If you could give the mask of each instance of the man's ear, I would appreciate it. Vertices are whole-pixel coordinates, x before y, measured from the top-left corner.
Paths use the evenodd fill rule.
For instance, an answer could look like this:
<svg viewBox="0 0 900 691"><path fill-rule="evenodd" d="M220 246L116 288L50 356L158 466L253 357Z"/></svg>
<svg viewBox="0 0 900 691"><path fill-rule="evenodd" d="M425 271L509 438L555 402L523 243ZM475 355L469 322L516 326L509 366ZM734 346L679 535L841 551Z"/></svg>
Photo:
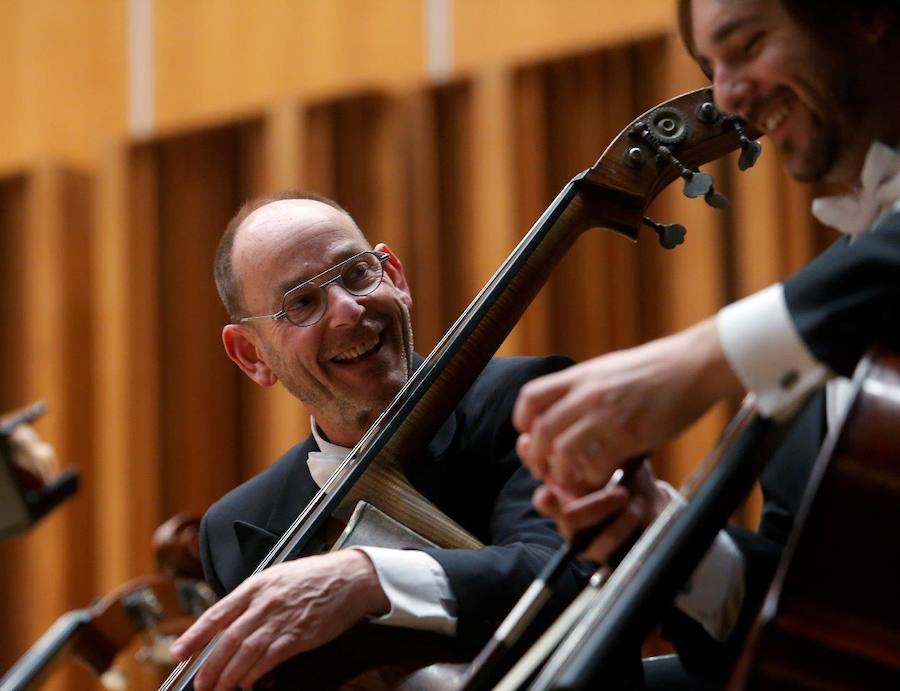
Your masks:
<svg viewBox="0 0 900 691"><path fill-rule="evenodd" d="M273 386L278 380L277 376L269 369L247 327L237 324L228 324L223 328L222 338L226 353L233 362L249 377L258 384L265 387Z"/></svg>
<svg viewBox="0 0 900 691"><path fill-rule="evenodd" d="M386 243L380 243L375 246L375 251L387 253L389 256L384 265L384 270L394 286L405 296L405 303L409 309L412 305L412 300L410 288L405 274L403 266L399 259L390 249Z"/></svg>

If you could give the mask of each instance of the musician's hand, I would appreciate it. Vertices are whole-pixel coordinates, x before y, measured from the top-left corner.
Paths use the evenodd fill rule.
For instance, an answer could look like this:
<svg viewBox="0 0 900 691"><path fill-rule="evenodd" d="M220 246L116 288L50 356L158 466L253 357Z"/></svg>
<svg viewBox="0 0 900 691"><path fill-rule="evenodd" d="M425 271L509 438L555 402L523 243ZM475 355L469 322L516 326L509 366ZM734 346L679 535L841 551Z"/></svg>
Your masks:
<svg viewBox="0 0 900 691"><path fill-rule="evenodd" d="M714 319L709 319L683 332L635 348L598 357L562 371L533 380L522 388L514 409L513 422L520 433L517 450L523 462L537 478L565 486L575 483L597 487L603 486L616 468L629 458L645 453L675 436L721 398L742 393L742 386L724 357Z"/></svg>
<svg viewBox="0 0 900 691"><path fill-rule="evenodd" d="M38 489L49 482L58 471L58 462L53 447L42 439L29 424L18 424L9 435L8 442L11 455L16 471L29 489Z"/></svg>
<svg viewBox="0 0 900 691"><path fill-rule="evenodd" d="M669 501L669 494L657 484L649 462L645 461L632 477L628 487L603 488L585 493L572 490L572 486L564 487L551 482L541 485L535 492L533 500L538 512L556 521L559 532L569 542L577 532L595 526L612 515L619 515L588 547L581 555L599 563L605 562L637 529L646 527L660 514Z"/></svg>
<svg viewBox="0 0 900 691"><path fill-rule="evenodd" d="M216 633L224 632L213 652L194 680L194 688L200 691L211 689L230 691L238 686L247 688L266 672L298 653L315 648L332 640L364 618L386 613L390 607L371 562L365 554L356 550L346 550L324 555L309 557L277 565L249 578L235 590L204 613L196 623L173 644L172 653L178 659L185 659L199 652Z"/></svg>

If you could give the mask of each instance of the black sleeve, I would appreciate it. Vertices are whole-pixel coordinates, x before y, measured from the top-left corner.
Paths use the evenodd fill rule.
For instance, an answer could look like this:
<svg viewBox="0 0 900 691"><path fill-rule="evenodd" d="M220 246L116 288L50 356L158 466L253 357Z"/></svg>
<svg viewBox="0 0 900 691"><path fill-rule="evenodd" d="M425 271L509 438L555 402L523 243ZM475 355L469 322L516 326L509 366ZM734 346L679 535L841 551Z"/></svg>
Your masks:
<svg viewBox="0 0 900 691"><path fill-rule="evenodd" d="M214 561L212 557L209 530L209 513L207 512L203 517L201 521L200 534L199 538L200 542L200 556L205 580L219 599L226 594L226 589L217 575L214 566Z"/></svg>
<svg viewBox="0 0 900 691"><path fill-rule="evenodd" d="M561 358L524 359L524 358L501 359L501 371L489 370L487 380L476 383L469 395L466 431L467 442L462 448L471 448L487 471L476 475L484 485L494 485L488 520L490 545L480 550L427 550L444 568L458 605L458 641L469 646L481 645L492 633L562 542L553 522L537 514L530 501L538 483L521 465L514 449L517 434L511 424L511 412L519 390L526 381L569 365L569 360ZM557 611L583 587L592 570L588 565L576 562L565 576L560 593L549 609ZM478 490L471 488L473 500Z"/></svg>
<svg viewBox="0 0 900 691"><path fill-rule="evenodd" d="M895 212L879 224L877 228L851 243L839 241L784 284L786 302L793 320L802 338L817 359L827 364L837 373L849 376L866 349L876 341L889 348L900 348L900 213Z"/></svg>

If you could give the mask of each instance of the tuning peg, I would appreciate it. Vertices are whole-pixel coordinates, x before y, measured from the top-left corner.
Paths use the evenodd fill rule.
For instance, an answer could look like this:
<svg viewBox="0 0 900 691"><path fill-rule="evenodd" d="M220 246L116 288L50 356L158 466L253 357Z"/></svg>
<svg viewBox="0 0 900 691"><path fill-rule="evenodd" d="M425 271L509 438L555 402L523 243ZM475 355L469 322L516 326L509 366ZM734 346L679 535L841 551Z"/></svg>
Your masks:
<svg viewBox="0 0 900 691"><path fill-rule="evenodd" d="M751 168L757 161L761 153L761 144L748 138L744 132L743 125L739 119L733 119L732 124L738 136L741 147L741 154L738 162L738 166L741 171Z"/></svg>
<svg viewBox="0 0 900 691"><path fill-rule="evenodd" d="M673 249L684 242L686 231L685 227L680 224L660 224L645 216L642 220L644 224L651 228L657 233L660 245L667 250Z"/></svg>
<svg viewBox="0 0 900 691"><path fill-rule="evenodd" d="M704 195L704 199L709 206L719 209L726 209L730 204L728 198L714 189L709 189L711 190Z"/></svg>
<svg viewBox="0 0 900 691"><path fill-rule="evenodd" d="M707 204L715 208L725 208L729 205L728 198L714 190L714 180L711 175L687 168L672 152L668 146L661 144L658 136L653 134L644 123L637 123L634 127L631 134L634 138L642 139L654 149L659 163L667 163L676 167L684 182L683 192L686 197L691 198L703 197ZM633 147L626 155L626 163L634 167L633 159L642 153L638 147ZM746 138L741 129L740 136L750 144L756 144ZM683 227L679 226L682 230L682 236L672 247L683 242ZM740 123L733 121L733 127L740 128ZM663 246L667 246L661 235L660 240ZM655 228L659 232L656 226L650 226Z"/></svg>
<svg viewBox="0 0 900 691"><path fill-rule="evenodd" d="M692 171L687 169L683 169L681 174L684 181L684 187L683 192L686 197L695 198L708 195L713 191L713 186L714 182L711 175L697 171Z"/></svg>
<svg viewBox="0 0 900 691"><path fill-rule="evenodd" d="M750 140L745 136L741 135L741 154L739 158L738 165L739 169L743 171L753 167L761 153L761 144L757 141Z"/></svg>
<svg viewBox="0 0 900 691"><path fill-rule="evenodd" d="M689 198L695 198L708 195L712 192L714 182L711 175L687 168L679 159L675 157L667 146L656 146L656 152L658 157L679 169L679 173L684 181L683 194Z"/></svg>

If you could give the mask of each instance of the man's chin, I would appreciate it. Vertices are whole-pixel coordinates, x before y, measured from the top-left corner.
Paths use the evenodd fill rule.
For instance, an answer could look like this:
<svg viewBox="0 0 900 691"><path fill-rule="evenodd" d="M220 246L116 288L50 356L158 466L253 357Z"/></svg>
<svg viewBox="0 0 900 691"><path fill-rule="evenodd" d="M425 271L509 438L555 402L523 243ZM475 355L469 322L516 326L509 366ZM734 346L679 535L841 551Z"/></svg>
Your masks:
<svg viewBox="0 0 900 691"><path fill-rule="evenodd" d="M833 174L835 166L835 160L831 152L823 148L811 147L802 150L789 146L779 148L779 152L786 165L787 171L792 178L803 183L814 183L828 181Z"/></svg>
<svg viewBox="0 0 900 691"><path fill-rule="evenodd" d="M353 402L353 407L359 410L374 411L375 417L383 411L403 386L405 379L401 376L381 377L369 376L362 377L357 381L344 381L340 387L342 400Z"/></svg>

